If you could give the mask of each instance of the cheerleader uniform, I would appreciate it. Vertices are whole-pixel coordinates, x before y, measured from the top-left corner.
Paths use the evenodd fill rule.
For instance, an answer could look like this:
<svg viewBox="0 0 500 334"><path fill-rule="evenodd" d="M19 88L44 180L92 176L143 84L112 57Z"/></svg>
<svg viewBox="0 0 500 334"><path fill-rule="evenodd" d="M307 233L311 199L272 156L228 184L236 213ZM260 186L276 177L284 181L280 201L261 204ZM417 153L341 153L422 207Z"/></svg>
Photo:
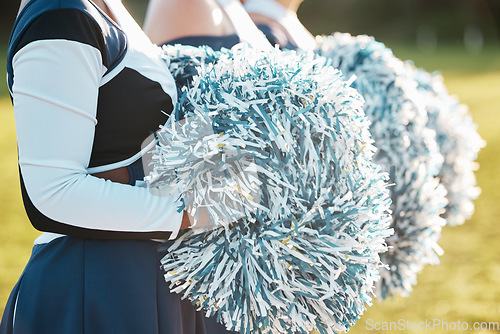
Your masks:
<svg viewBox="0 0 500 334"><path fill-rule="evenodd" d="M281 25L277 24L256 24L257 28L265 35L269 42L273 45L279 45L281 49L293 50L297 50L298 46L292 41L291 36L287 32Z"/></svg>
<svg viewBox="0 0 500 334"><path fill-rule="evenodd" d="M301 23L298 19L296 13L286 8L281 4L272 0L246 0L244 5L247 12L251 14L254 13L262 15L270 19L272 23L257 23L257 28L259 28L273 46L278 44L281 49L296 50L310 50L314 48L316 44L314 37L309 32Z"/></svg>
<svg viewBox="0 0 500 334"><path fill-rule="evenodd" d="M226 333L223 327L194 309L189 302L170 292L160 268L161 249L169 246L151 239L174 239L180 228L183 212L179 197L153 196L144 185L141 156L154 145L151 134L166 122L177 98L175 84L158 48L152 44L118 0L107 0L107 5L116 19L116 23L89 0L31 0L20 13L14 25L8 48L8 84L14 106L17 136L22 197L29 220L35 228L45 232L35 242L31 258L8 300L0 326L0 334L136 333L189 334ZM127 166L131 177L128 185L98 178L89 174L108 171Z"/></svg>
<svg viewBox="0 0 500 334"><path fill-rule="evenodd" d="M214 35L196 36L188 36L177 38L173 40L167 41L161 45L175 45L177 44L194 46L195 47L204 46L208 46L215 50L220 50L223 48L229 49L235 45L241 42L240 37L236 34L228 34L230 35L212 36Z"/></svg>

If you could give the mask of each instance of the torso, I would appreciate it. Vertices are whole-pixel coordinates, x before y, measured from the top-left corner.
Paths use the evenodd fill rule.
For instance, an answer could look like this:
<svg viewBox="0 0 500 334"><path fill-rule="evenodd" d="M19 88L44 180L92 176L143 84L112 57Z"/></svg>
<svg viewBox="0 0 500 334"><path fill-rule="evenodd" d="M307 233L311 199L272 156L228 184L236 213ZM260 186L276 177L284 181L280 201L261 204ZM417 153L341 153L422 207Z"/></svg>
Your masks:
<svg viewBox="0 0 500 334"><path fill-rule="evenodd" d="M191 36L227 36L235 33L235 30L230 20L217 3L213 0L172 0L168 1L160 0L153 0L149 2L148 12L145 19L144 30L154 43L159 45L169 41ZM175 12L175 15L170 14Z"/></svg>

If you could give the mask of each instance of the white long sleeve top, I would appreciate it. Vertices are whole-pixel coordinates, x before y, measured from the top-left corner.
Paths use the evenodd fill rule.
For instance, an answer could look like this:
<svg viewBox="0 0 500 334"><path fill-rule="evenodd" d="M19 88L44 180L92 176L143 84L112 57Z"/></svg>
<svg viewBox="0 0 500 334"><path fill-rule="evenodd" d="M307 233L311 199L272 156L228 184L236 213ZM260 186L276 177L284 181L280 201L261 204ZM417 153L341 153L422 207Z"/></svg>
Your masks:
<svg viewBox="0 0 500 334"><path fill-rule="evenodd" d="M11 37L8 54L8 82L14 106L22 193L28 217L35 228L53 234L44 234L36 243L46 242L60 235L96 238L166 239L175 237L181 225L182 215L180 199L173 197L161 197L151 194L147 188L121 184L94 177L90 174L126 166L141 158L145 147L152 146L144 140L166 122L176 100L175 83L157 47L153 45L128 13L119 0L106 0L117 22L111 19L89 0L31 0L18 16Z"/></svg>

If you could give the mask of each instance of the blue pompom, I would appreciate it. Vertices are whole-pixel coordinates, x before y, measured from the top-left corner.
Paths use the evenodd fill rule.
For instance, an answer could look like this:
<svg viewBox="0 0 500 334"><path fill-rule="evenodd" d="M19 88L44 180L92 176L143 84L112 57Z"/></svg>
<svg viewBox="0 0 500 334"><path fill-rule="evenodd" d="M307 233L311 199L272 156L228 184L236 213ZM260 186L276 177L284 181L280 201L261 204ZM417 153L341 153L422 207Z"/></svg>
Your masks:
<svg viewBox="0 0 500 334"><path fill-rule="evenodd" d="M209 315L214 315L230 329L244 333L269 332L309 333L314 328L326 334L348 330L371 302L373 285L379 279L380 253L386 251L385 239L390 235L390 200L386 182L387 176L372 160L375 150L368 130L369 122L362 110L363 98L341 78L340 72L326 65L321 58L276 50L264 52L242 46L216 53L206 48L177 47L165 48L174 77L189 76L194 64L196 73L182 90L179 112L183 117L166 125L158 134L159 144L154 155L154 172L148 177L151 187L165 187L181 193L188 209L200 221L203 210L216 225L196 231L196 227L183 235L170 247L162 263L172 290L182 295Z"/></svg>
<svg viewBox="0 0 500 334"><path fill-rule="evenodd" d="M463 223L472 216L474 209L472 201L479 196L481 190L477 187L474 172L478 167L476 161L479 150L486 145L477 132L477 126L473 121L466 105L460 103L457 98L449 94L443 82L442 76L438 74L431 74L421 69L417 69L408 61L407 70L409 74L418 84L417 88L421 99L425 101L425 106L428 116L428 127L436 131L436 138L439 149L444 158L444 162L438 173L440 181L446 187L448 203L444 216L448 225L458 225Z"/></svg>
<svg viewBox="0 0 500 334"><path fill-rule="evenodd" d="M366 100L364 108L367 116L372 122L370 129L376 147L380 149L374 159L389 171L391 182L395 184L391 189L393 216L392 226L396 232L387 241L391 249L381 257L390 270L381 270L382 279L379 284L382 299L391 294L408 295L416 281L416 277L425 264L439 264L438 256L442 252L437 243L441 230L446 223L441 216L447 203L445 187L440 183L437 177L443 162L443 157L436 142L436 134L433 128L429 127L425 100L418 91L417 84L405 63L395 57L389 49L371 37L337 33L331 36L317 38L318 44L317 53L325 57L347 77L354 75L358 78L352 84Z"/></svg>

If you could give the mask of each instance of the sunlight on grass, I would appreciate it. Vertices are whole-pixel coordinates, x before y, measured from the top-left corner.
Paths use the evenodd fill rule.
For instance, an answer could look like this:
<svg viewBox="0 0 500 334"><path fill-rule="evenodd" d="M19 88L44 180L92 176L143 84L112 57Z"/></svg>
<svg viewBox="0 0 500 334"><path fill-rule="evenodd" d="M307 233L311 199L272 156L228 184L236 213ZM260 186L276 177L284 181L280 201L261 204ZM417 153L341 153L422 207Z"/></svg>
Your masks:
<svg viewBox="0 0 500 334"><path fill-rule="evenodd" d="M419 276L417 285L409 298L397 298L383 302L376 302L362 317L349 333L355 334L368 333L407 333L411 331L389 330L368 330L374 322L397 322L401 319L412 322L440 320L450 323L458 320L467 322L471 327L474 322L500 322L500 264L498 260L500 253L500 227L497 220L500 215L500 178L497 173L500 162L500 136L499 125L500 99L498 94L500 85L500 69L485 73L457 74L444 72L447 86L452 93L460 96L461 101L468 104L475 121L479 126L479 132L488 145L481 151L478 159L481 166L476 174L482 193L476 204L475 216L460 227L446 227L443 231L440 243L445 252L439 266L427 266ZM434 330L425 333L444 333L438 325Z"/></svg>
<svg viewBox="0 0 500 334"><path fill-rule="evenodd" d="M4 96L0 98L0 122L1 126L0 137L0 169L2 177L2 184L0 190L0 217L1 221L0 238L0 269L0 309L3 310L10 291L21 273L30 255L33 241L39 233L32 228L25 214L21 198L19 183L17 159L17 152L15 134L14 115L9 97Z"/></svg>

